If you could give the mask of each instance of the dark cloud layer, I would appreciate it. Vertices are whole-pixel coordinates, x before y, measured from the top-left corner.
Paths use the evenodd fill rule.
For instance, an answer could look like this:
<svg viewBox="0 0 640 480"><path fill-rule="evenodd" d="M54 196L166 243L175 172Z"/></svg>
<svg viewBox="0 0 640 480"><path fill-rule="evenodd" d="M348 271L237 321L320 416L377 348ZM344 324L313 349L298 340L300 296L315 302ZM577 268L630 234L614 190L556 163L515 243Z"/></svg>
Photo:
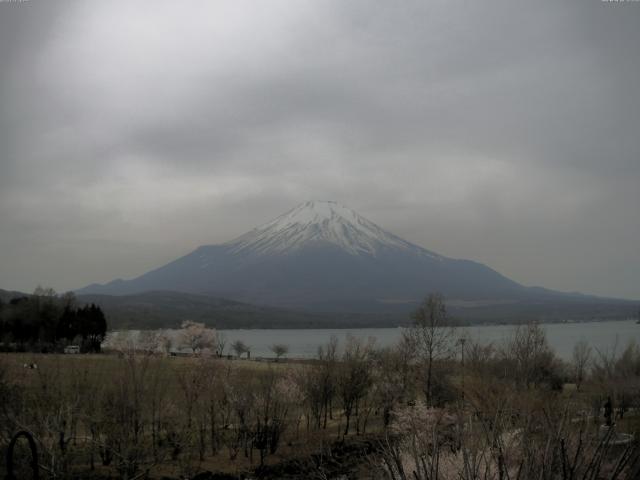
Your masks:
<svg viewBox="0 0 640 480"><path fill-rule="evenodd" d="M478 260L525 284L640 299L640 188L639 2L585 1L406 2L389 4L360 1L103 1L33 1L0 3L0 288L31 289L39 282L61 290L139 274L202 244L223 242L307 199L333 199L343 202L387 229L441 254Z"/></svg>

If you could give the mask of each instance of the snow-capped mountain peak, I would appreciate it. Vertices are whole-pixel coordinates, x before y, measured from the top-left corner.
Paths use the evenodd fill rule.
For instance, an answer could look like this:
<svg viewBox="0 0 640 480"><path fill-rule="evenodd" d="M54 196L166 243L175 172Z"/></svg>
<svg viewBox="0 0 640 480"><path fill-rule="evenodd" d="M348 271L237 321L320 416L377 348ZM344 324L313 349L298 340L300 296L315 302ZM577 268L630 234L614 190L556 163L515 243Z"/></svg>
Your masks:
<svg viewBox="0 0 640 480"><path fill-rule="evenodd" d="M248 232L227 244L233 253L266 255L291 253L308 246L332 246L354 255L366 254L375 256L381 249L419 250L423 253L430 253L384 230L352 210L336 202L330 201L309 201L300 205L269 222Z"/></svg>
<svg viewBox="0 0 640 480"><path fill-rule="evenodd" d="M335 202L316 201L305 203L225 244L203 245L190 253L134 279L90 286L82 293L126 294L149 291L174 291L214 295L254 304L325 311L394 311L421 299L426 292L439 291L450 298L475 300L484 299L513 300L527 294L525 288L480 263L444 257L412 244L384 230L350 209Z"/></svg>

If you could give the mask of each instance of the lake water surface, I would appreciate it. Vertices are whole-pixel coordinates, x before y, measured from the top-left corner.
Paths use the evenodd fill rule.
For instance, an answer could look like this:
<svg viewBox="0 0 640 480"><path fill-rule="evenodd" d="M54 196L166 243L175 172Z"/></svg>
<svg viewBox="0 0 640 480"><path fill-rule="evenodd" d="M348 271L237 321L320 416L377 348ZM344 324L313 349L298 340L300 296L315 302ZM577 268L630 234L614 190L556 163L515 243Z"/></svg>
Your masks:
<svg viewBox="0 0 640 480"><path fill-rule="evenodd" d="M402 333L402 328L362 328L360 329L263 329L241 330L221 330L227 340L227 351L234 340L241 340L251 347L251 357L273 357L269 347L274 344L284 344L289 346L289 358L310 358L317 354L318 347L327 343L334 334L343 345L348 334L362 338L374 337L378 346L389 346L399 341ZM633 320L617 321L543 324L549 343L560 357L567 360L571 358L574 345L582 339L586 340L591 346L601 351L610 351L616 348L619 353L630 341L640 342L640 325ZM512 336L516 327L512 325L491 325L485 326L458 327L457 334L465 333L470 338L483 343L499 344Z"/></svg>

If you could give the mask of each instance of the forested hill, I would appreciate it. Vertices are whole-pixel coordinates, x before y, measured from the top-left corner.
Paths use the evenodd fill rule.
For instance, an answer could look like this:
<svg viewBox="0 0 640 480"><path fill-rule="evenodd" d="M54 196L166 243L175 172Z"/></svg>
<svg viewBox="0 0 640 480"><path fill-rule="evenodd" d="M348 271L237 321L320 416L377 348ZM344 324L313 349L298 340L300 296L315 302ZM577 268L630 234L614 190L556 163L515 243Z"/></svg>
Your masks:
<svg viewBox="0 0 640 480"><path fill-rule="evenodd" d="M317 328L394 326L409 323L407 313L397 314L322 313L281 309L272 307L259 306L211 296L167 291L151 291L138 294L118 296L93 294L75 296L75 302L79 305L98 305L104 311L110 330L123 329L178 328L184 320L196 321L218 328ZM0 289L0 301L6 304L13 299L32 296L30 294Z"/></svg>
<svg viewBox="0 0 640 480"><path fill-rule="evenodd" d="M134 329L177 328L185 319L199 322L218 328L343 328L404 326L411 323L411 313L417 306L398 305L398 311L382 314L319 312L284 309L255 305L211 296L168 291L152 291L137 294L120 296L90 294L77 296L75 300L79 306L94 304L100 306L104 312L110 329ZM618 319L634 317L639 309L637 303L612 301L608 302L595 298L590 302L581 298L573 302L565 298L553 303L527 303L506 302L502 304L493 304L448 302L447 308L452 317L461 324L494 323L523 323L531 321L554 322L570 320L579 321ZM6 304L13 298L30 296L24 293L0 290L0 300Z"/></svg>
<svg viewBox="0 0 640 480"><path fill-rule="evenodd" d="M392 326L409 321L406 314L369 315L363 314L316 313L259 306L210 296L167 291L153 291L137 294L120 296L102 295L81 295L77 296L79 303L94 303L102 307L109 320L110 328L147 328L178 327L184 319L203 323L218 328L322 328Z"/></svg>

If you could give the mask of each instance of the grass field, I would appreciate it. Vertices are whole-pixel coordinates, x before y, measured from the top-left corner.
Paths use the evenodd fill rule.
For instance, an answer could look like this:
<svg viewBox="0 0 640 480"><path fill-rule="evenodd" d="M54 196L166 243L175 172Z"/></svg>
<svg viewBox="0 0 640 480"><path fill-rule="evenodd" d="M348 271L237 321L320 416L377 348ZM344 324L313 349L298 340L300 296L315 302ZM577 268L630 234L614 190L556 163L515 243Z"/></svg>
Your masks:
<svg viewBox="0 0 640 480"><path fill-rule="evenodd" d="M0 355L0 452L4 456L10 437L18 430L30 431L38 443L40 471L45 478L190 479L203 472L229 475L199 478L256 478L273 479L380 478L434 478L422 468L442 468L441 480L470 480L462 457L475 458L488 473L485 480L503 479L507 469L512 477L525 466L535 477L550 467L554 473L549 480L564 479L561 472L571 468L583 475L594 464L600 472L592 478L620 478L640 472L640 450L633 434L640 431L640 348L632 345L616 356L593 359L579 377L575 365L560 361L546 345L538 327L531 327L503 351L469 344L464 366L453 358L434 360L431 371L421 355L405 346L379 350L361 340L351 339L337 355L329 347L318 359L302 361L273 361L201 357L174 357L130 351L85 355L13 353ZM24 476L28 457L22 444L18 452ZM531 354L531 338L540 340Z"/></svg>
<svg viewBox="0 0 640 480"><path fill-rule="evenodd" d="M222 472L239 475L252 471L261 463L254 446L241 445L244 441L236 438L239 430L235 424L233 407L218 395L226 387L252 393L263 377L288 378L299 374L310 363L289 361L270 362L241 359L147 356L133 360L116 354L75 355L17 353L0 355L0 362L4 371L4 382L20 395L19 408L13 413L18 420L15 426L35 432L43 451L55 450L56 438L61 430L73 445L75 452L68 460L73 464L69 471L101 478L111 478L114 474L113 465L102 466L91 445L101 443L91 436L91 424L109 423L98 412L116 391L129 390L123 402L127 407L138 402L140 422L146 424L139 429L140 441L150 452L154 448L148 445L154 416L165 416L158 424L168 422L183 428L181 442L192 450L182 447L178 457L167 451L157 461L147 458L139 464L150 467L150 478L181 478L198 471ZM343 422L338 408L334 408L326 429L315 429L309 426L304 417L302 403L291 403L287 407L286 424L276 452L266 455L263 468L279 464L298 465L308 464L312 455L324 451L327 446L342 439ZM207 442L211 442L211 421L221 422L214 450L208 445L200 458L199 431L206 422ZM379 422L369 420L369 432L380 431ZM210 412L213 402L219 402L220 412ZM164 432L165 440L173 434ZM124 478L117 471L114 478ZM117 432L127 438L128 432ZM362 435L353 442L362 442ZM251 402L258 403L256 394Z"/></svg>

